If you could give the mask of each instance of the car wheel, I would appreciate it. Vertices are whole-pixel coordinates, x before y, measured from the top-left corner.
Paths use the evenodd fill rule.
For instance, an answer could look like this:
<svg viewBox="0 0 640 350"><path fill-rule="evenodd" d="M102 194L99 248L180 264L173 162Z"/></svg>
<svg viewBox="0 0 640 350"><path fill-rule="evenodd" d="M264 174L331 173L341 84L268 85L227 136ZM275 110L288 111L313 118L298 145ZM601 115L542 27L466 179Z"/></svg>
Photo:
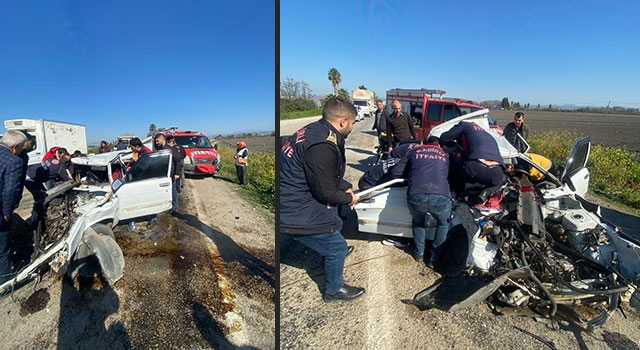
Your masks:
<svg viewBox="0 0 640 350"><path fill-rule="evenodd" d="M82 239L70 263L69 276L72 278L79 276L86 278L94 278L98 276L102 273L102 268L93 248ZM115 236L112 230L107 225L101 224L96 224L91 227L99 236L103 236L106 240L112 240L115 244Z"/></svg>

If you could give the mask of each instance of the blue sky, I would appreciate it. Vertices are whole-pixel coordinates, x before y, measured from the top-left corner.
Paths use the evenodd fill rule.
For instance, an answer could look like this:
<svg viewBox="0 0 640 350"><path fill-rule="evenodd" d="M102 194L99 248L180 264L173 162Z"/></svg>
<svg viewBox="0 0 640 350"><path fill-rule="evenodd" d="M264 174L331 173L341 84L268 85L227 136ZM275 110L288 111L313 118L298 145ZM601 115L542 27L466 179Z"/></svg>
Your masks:
<svg viewBox="0 0 640 350"><path fill-rule="evenodd" d="M120 134L145 135L152 122L158 127L177 126L181 128L198 130L210 135L226 134L244 131L274 131L275 91L275 2L246 0L230 1L18 1L0 0L0 116L2 120L18 118L42 118L86 124L89 144L97 144L101 139L114 140Z"/></svg>
<svg viewBox="0 0 640 350"><path fill-rule="evenodd" d="M427 1L377 0L305 2L282 0L280 4L280 79L287 77L308 83L314 94L323 96L334 91L326 73L334 66L342 73L341 86L349 91L363 84L383 98L386 90L393 88L426 88L447 90L447 97L461 97L480 101L507 97L522 104L574 104L582 106L611 104L628 108L640 108L640 5L638 1Z"/></svg>

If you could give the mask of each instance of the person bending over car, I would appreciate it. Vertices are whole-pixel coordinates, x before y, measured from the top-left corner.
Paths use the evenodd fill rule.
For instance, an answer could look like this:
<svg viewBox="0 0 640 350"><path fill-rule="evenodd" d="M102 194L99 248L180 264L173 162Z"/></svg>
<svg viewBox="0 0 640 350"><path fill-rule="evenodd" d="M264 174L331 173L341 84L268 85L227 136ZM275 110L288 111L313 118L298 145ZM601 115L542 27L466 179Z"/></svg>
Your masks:
<svg viewBox="0 0 640 350"><path fill-rule="evenodd" d="M474 200L476 204L484 203L490 196L498 191L506 183L505 166L496 141L484 128L473 122L467 122L461 121L440 136L441 145L457 145L462 151L452 153L450 157L451 167L450 171L452 186L457 196L462 198L466 183L477 183L483 186L483 190Z"/></svg>

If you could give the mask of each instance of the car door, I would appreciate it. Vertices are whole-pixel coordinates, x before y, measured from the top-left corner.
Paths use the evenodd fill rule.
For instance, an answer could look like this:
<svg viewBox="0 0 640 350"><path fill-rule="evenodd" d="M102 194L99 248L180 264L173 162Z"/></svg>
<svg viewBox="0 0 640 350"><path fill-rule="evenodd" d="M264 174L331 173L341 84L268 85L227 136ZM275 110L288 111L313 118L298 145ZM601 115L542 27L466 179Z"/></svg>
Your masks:
<svg viewBox="0 0 640 350"><path fill-rule="evenodd" d="M442 119L443 103L429 101L427 105L426 112L423 124L423 133L425 136L425 140L432 128L442 123Z"/></svg>
<svg viewBox="0 0 640 350"><path fill-rule="evenodd" d="M172 181L170 176L172 157L171 152L167 150L151 153L139 158L127 173L124 178L123 184L118 187L115 191L115 195L119 201L118 216L119 220L123 220L156 214L171 208L172 194Z"/></svg>
<svg viewBox="0 0 640 350"><path fill-rule="evenodd" d="M576 194L581 197L584 197L587 192L589 184L590 175L586 165L589 157L591 145L589 135L577 141L574 146L573 150L567 162L560 180L564 183Z"/></svg>

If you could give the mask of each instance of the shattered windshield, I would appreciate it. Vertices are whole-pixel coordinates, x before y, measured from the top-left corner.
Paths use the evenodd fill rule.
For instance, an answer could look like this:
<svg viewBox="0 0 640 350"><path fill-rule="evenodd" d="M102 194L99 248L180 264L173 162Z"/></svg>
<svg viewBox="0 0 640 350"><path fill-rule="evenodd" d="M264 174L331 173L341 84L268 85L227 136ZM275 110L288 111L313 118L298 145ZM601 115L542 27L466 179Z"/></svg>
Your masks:
<svg viewBox="0 0 640 350"><path fill-rule="evenodd" d="M199 136L174 136L176 141L180 145L185 148L212 148L211 144L206 136L201 135Z"/></svg>

